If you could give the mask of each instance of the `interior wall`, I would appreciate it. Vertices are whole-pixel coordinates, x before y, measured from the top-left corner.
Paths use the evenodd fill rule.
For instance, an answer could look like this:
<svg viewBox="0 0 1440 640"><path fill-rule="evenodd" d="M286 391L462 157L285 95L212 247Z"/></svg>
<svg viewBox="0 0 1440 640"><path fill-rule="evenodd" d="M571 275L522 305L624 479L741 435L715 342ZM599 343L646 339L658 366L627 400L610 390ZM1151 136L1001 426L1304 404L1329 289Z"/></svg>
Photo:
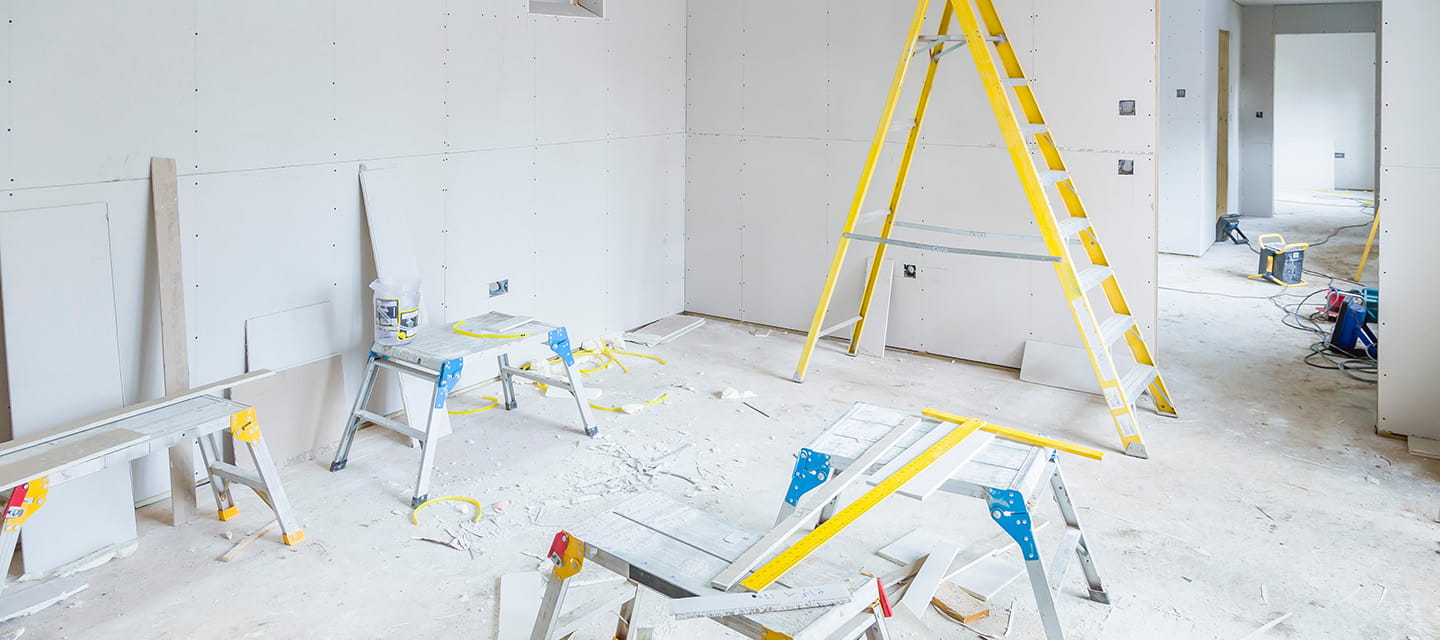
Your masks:
<svg viewBox="0 0 1440 640"><path fill-rule="evenodd" d="M1219 30L1230 30L1229 102L1231 117L1228 151L1229 171L1227 213L1235 213L1239 202L1240 144L1239 127L1241 44L1243 36L1240 6L1231 0L1195 0L1183 2L1160 2L1158 173L1159 249L1167 253L1201 256L1213 244L1217 205L1217 169L1219 114Z"/></svg>
<svg viewBox="0 0 1440 640"><path fill-rule="evenodd" d="M1433 239L1440 235L1440 218L1436 214L1435 186L1440 185L1440 162L1434 154L1440 135L1433 125L1436 104L1440 104L1440 87L1436 86L1434 61L1440 60L1440 39L1435 38L1435 25L1440 25L1440 4L1429 0L1385 0L1383 22L1383 117L1380 190L1381 240L1385 254L1379 265L1382 296L1379 334L1382 339L1378 396L1380 431L1440 439L1440 394L1433 393L1434 364L1440 361L1440 343L1433 325L1440 304L1426 275L1432 267L1434 255Z"/></svg>
<svg viewBox="0 0 1440 640"><path fill-rule="evenodd" d="M1275 184L1277 189L1329 190L1334 189L1374 189L1375 91L1375 33L1349 33L1345 34L1289 34L1276 36L1275 71Z"/></svg>
<svg viewBox="0 0 1440 640"><path fill-rule="evenodd" d="M910 2L876 3L863 0L808 0L784 1L688 2L686 309L800 330L808 327L915 8ZM1117 3L1100 0L1029 0L998 4L1014 44L1143 330L1153 338L1155 311L1155 71L1157 20L1153 3ZM887 254L897 265L915 264L916 278L895 277L889 320L888 344L1018 367L1025 340L1080 344L1051 265L893 248ZM1009 234L1037 234L1032 216L970 57L962 52L944 58L899 217L910 221ZM862 269L874 245L854 243L832 307L832 321L852 316L859 305ZM892 134L863 211L886 207L903 140ZM925 69L914 66L895 122L910 119ZM940 244L966 244L960 237L911 231L895 236ZM1007 251L1035 251L1038 244L993 240L978 247ZM1118 116L1120 100L1136 100L1137 116ZM1134 160L1134 175L1117 175L1118 160ZM932 2L932 31L944 2ZM1077 29L1103 14L1103 25Z"/></svg>
<svg viewBox="0 0 1440 640"><path fill-rule="evenodd" d="M1241 134L1240 213L1247 216L1269 217L1274 215L1274 184L1275 38L1276 34L1380 33L1380 2L1309 5L1245 6L1242 11L1244 30L1241 71L1242 76L1241 111L1236 119ZM1376 38L1377 51L1382 45L1383 35ZM1379 104L1380 92L1377 82L1375 101ZM1377 74L1383 76L1383 71L1377 68Z"/></svg>
<svg viewBox="0 0 1440 640"><path fill-rule="evenodd" d="M347 394L354 392L370 338L368 281L374 272L361 207L357 165L397 170L411 190L406 215L415 234L432 326L497 308L566 324L577 338L623 330L683 309L684 6L663 0L615 2L601 19L530 16L526 0L481 3L294 0L240 3L162 0L110 3L58 0L50 2L3 2L0 103L5 210L94 202L108 205L124 403L162 395L148 176L151 155L177 158L190 366L196 385L244 372L246 319L329 301L333 312L324 328L342 348ZM487 282L509 278L510 294L489 300ZM493 363L474 363L469 380L493 373ZM163 456L148 466L164 485Z"/></svg>

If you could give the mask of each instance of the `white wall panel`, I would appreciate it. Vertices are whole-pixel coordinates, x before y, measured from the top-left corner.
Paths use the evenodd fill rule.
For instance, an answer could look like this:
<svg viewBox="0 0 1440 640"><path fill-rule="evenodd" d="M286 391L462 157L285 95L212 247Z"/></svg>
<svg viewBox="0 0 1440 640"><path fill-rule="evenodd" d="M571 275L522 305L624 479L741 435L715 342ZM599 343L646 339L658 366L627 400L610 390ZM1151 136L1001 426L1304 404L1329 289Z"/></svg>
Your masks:
<svg viewBox="0 0 1440 640"><path fill-rule="evenodd" d="M460 151L509 147L534 143L536 138L534 104L536 81L534 53L535 35L542 25L527 18L527 5L518 2L504 3L450 3L447 24L445 95L449 150Z"/></svg>
<svg viewBox="0 0 1440 640"><path fill-rule="evenodd" d="M1434 110L1424 105L1436 99L1433 61L1440 58L1440 41L1434 37L1434 25L1440 24L1440 6L1428 0L1387 0L1383 6L1383 144L1379 207L1383 214L1381 228L1380 286L1384 293L1380 318L1381 346L1378 429L1386 432L1440 439L1440 423L1434 419L1440 411L1440 395L1433 393L1435 364L1440 358L1440 344L1432 323L1439 306L1426 276L1434 259L1433 239L1440 233L1440 224L1435 213L1435 191L1440 182L1440 161L1427 154L1440 140L1433 126Z"/></svg>
<svg viewBox="0 0 1440 640"><path fill-rule="evenodd" d="M193 3L174 0L146 0L122 3L97 3L72 0L48 2L23 2L11 4L10 97L13 169L11 188L71 184L147 176L150 156L174 156L182 170L195 164L195 47Z"/></svg>
<svg viewBox="0 0 1440 640"><path fill-rule="evenodd" d="M447 273L445 293L448 314L457 320L496 310L517 314L532 315L538 286L535 269L544 237L537 234L538 220L534 205L536 186L533 170L536 152L533 147L454 154L447 161L448 177L445 188L445 249ZM508 279L511 292L494 298L489 297L488 283Z"/></svg>
<svg viewBox="0 0 1440 640"><path fill-rule="evenodd" d="M337 159L377 158L433 153L443 149L445 132L444 71L446 37L444 1L440 0L420 0L396 4L379 0L358 0L335 5L335 105Z"/></svg>
<svg viewBox="0 0 1440 640"><path fill-rule="evenodd" d="M685 2L687 13L686 46L686 126L688 131L698 133L738 133L741 128L741 114L744 55L741 43L744 21L743 2Z"/></svg>
<svg viewBox="0 0 1440 640"><path fill-rule="evenodd" d="M606 116L612 112L612 105L623 98L610 89L616 78L625 71L610 64L613 54L607 47L608 24L600 20L535 15L531 17L533 23L532 36L537 39L533 47L535 99L533 105L536 121L536 139L542 144L566 141L585 141L605 138L611 127ZM544 46L549 42L565 42L568 46Z"/></svg>
<svg viewBox="0 0 1440 640"><path fill-rule="evenodd" d="M606 88L609 110L602 118L608 126L607 137L624 137L650 134L655 132L682 133L685 129L685 45L686 3L672 0L635 0L631 2L616 2L606 7L608 24L603 36L605 49L616 71L610 73Z"/></svg>
<svg viewBox="0 0 1440 640"><path fill-rule="evenodd" d="M616 325L606 324L621 314L608 303L611 290L627 285L614 279L614 274L605 268L622 248L614 243L619 231L608 200L610 172L607 142L592 142L558 146L540 146L536 152L534 205L538 223L536 231L538 256L535 270L537 291L536 316L566 324L576 337L590 336Z"/></svg>
<svg viewBox="0 0 1440 640"><path fill-rule="evenodd" d="M331 0L269 0L243 3L200 2L196 4L195 42L198 157L189 169L210 172L283 165L325 163L336 158L335 88L332 84L336 64L335 25L336 4Z"/></svg>
<svg viewBox="0 0 1440 640"><path fill-rule="evenodd" d="M742 144L743 165L741 172L742 194L742 318L749 321L788 327L808 326L829 262L826 252L825 169L824 143L820 141L762 138L748 138Z"/></svg>
<svg viewBox="0 0 1440 640"><path fill-rule="evenodd" d="M873 0L831 0L826 16L828 41L846 46L826 46L827 64L827 128L831 139L868 141L872 139L902 50L906 50L904 39L909 30L913 11L875 11ZM915 101L919 94L920 82L908 82L900 104L908 106L897 111L901 120L913 116ZM924 64L914 64L910 72L923 79ZM953 55L952 60L964 60Z"/></svg>
<svg viewBox="0 0 1440 640"><path fill-rule="evenodd" d="M776 136L823 137L825 133L827 96L826 85L827 80L825 44L817 41L816 31L823 28L826 4L817 0L807 0L778 3L768 0L741 0L744 23L738 50L730 53L742 58L742 131L749 135Z"/></svg>
<svg viewBox="0 0 1440 640"><path fill-rule="evenodd" d="M684 205L684 134L678 133L671 136L618 139L607 143L610 170L605 185L610 190L605 199L610 205L611 247L633 246L641 249L634 251L616 251L609 254L605 269L609 276L609 305L619 312L618 326L632 328L661 316L684 310L684 219L671 214Z"/></svg>
<svg viewBox="0 0 1440 640"><path fill-rule="evenodd" d="M695 312L739 318L741 314L742 251L741 240L741 184L742 144L740 138L730 136L690 135L686 142L685 209L685 308Z"/></svg>
<svg viewBox="0 0 1440 640"><path fill-rule="evenodd" d="M1152 152L1155 135L1156 19L1153 6L1128 11L1108 10L1103 13L1106 34L1126 34L1126 38L1096 38L1091 30L1076 26L1097 18L1094 5L1070 0L1036 0L1036 60L1028 71L1034 76L1036 94L1056 140L1063 148ZM1137 116L1119 116L1118 102L1128 99L1137 101Z"/></svg>

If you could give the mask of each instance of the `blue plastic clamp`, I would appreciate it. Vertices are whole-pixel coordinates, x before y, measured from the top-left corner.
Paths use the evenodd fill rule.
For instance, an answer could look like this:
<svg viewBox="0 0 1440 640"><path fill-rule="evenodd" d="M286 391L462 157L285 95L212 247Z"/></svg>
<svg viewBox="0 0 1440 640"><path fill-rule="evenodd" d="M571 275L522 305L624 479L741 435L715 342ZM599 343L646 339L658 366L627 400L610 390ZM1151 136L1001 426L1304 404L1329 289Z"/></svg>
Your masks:
<svg viewBox="0 0 1440 640"><path fill-rule="evenodd" d="M1026 561L1040 560L1031 520L1027 511L1024 497L1019 491L987 488L987 500L992 518L1016 541Z"/></svg>
<svg viewBox="0 0 1440 640"><path fill-rule="evenodd" d="M549 332L549 340L548 345L552 351L564 361L567 366L572 366L576 363L572 352L568 333L565 327L559 327Z"/></svg>
<svg viewBox="0 0 1440 640"><path fill-rule="evenodd" d="M788 505L796 506L801 497L830 478L831 474L830 455L817 452L803 447L797 455L791 484L786 494L785 501Z"/></svg>

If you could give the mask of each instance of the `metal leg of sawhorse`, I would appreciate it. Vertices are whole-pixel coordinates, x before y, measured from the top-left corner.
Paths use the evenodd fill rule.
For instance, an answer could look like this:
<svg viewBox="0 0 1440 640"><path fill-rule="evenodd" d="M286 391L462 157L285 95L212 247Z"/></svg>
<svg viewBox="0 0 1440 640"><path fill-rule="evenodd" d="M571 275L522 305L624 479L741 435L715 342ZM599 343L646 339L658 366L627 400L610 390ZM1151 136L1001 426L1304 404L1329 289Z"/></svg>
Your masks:
<svg viewBox="0 0 1440 640"><path fill-rule="evenodd" d="M1109 599L1102 584L1059 467L1058 460L1052 455L1048 470L1053 496L1059 507L1065 524L1063 538L1049 565L1048 576L1046 564L1041 558L1028 508L1028 497L1015 490L989 489L987 498L991 517L1015 540L1021 551L1046 635L1049 640L1062 640L1065 636L1056 605L1056 594L1062 585L1070 564L1068 556L1074 554L1084 573L1088 584L1090 601L1109 605Z"/></svg>
<svg viewBox="0 0 1440 640"><path fill-rule="evenodd" d="M216 440L224 437L220 431L198 437L201 454L211 479L211 485L216 497L218 518L223 521L231 519L239 513L230 487L236 483L250 487L273 511L280 526L284 544L295 545L304 539L304 533L294 515L291 505L280 481L279 474L258 426L254 408L247 408L231 416L230 436L244 445L250 456L254 472L243 470L225 459L225 444Z"/></svg>

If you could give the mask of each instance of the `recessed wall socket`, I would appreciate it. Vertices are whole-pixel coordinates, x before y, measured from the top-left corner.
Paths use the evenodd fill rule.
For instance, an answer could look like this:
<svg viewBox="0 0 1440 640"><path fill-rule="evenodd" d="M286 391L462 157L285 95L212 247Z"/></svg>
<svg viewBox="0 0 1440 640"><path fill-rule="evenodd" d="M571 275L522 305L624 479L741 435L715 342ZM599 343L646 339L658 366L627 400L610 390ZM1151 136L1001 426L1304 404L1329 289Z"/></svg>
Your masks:
<svg viewBox="0 0 1440 640"><path fill-rule="evenodd" d="M1121 100L1119 103L1119 115L1124 116L1136 116L1136 100Z"/></svg>
<svg viewBox="0 0 1440 640"><path fill-rule="evenodd" d="M1176 89L1176 98L1182 98L1186 97L1186 89Z"/></svg>
<svg viewBox="0 0 1440 640"><path fill-rule="evenodd" d="M1118 175L1134 175L1134 160L1122 159L1118 161Z"/></svg>
<svg viewBox="0 0 1440 640"><path fill-rule="evenodd" d="M488 287L489 293L489 297L494 297L503 295L509 292L509 288L508 279L501 280L489 283Z"/></svg>
<svg viewBox="0 0 1440 640"><path fill-rule="evenodd" d="M917 277L917 266L913 264L904 264L902 268L902 273L903 277L913 279Z"/></svg>

